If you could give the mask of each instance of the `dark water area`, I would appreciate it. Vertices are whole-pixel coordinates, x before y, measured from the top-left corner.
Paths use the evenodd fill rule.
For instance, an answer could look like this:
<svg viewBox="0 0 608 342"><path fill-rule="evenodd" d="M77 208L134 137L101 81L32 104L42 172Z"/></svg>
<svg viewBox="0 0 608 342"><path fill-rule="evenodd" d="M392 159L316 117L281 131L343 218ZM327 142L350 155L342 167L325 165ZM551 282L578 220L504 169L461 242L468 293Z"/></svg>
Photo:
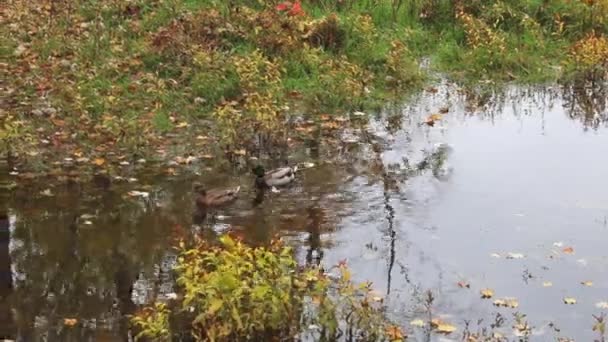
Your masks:
<svg viewBox="0 0 608 342"><path fill-rule="evenodd" d="M166 172L170 165L135 164L123 167L120 174L97 176L86 182L71 182L50 177L36 178L13 188L15 173L2 164L0 219L0 338L22 341L121 341L130 339L125 315L152 301L170 296L174 291L172 268L176 255L172 247L177 237L198 234L210 239L223 232L230 232L253 244L262 244L279 235L295 246L300 262L332 265L345 258L357 280L371 280L377 290L385 294L390 316L403 324L413 340L457 341L469 320L471 330L491 325L498 313L511 321L515 312L524 313L532 329L532 341L550 341L562 336L588 342L599 336L592 330L593 316L608 310L597 304L608 301L608 121L606 99L564 87L510 88L500 92L472 93L443 84L377 116L363 128L347 128L341 136L316 148L294 150L289 161L315 163L314 167L300 171L296 183L280 192L268 194L262 203L254 203L253 179L247 168L217 168L209 162L195 163L177 172ZM241 195L235 204L201 220L194 207L192 185L194 181L213 186L242 186ZM408 325L410 321L429 316L424 300L429 289L433 294L432 314L459 327L455 334L444 336L429 335L421 328ZM446 106L450 111L432 127L419 123ZM492 301L504 297L517 298L519 308L497 308ZM479 290L493 288L496 298L481 300ZM515 336L511 322L496 330L507 336ZM576 305L564 305L565 297L576 298ZM264 161L270 167L283 161ZM457 282L470 284L470 288L461 288Z"/></svg>

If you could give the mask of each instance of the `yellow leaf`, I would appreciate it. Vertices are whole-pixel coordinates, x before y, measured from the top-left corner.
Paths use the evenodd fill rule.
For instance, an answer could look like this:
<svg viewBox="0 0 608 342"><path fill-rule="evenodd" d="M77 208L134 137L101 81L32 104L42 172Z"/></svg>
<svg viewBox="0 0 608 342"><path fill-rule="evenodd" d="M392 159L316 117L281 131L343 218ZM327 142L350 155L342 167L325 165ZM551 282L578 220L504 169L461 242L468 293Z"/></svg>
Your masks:
<svg viewBox="0 0 608 342"><path fill-rule="evenodd" d="M584 281L580 283L582 284L582 285L590 287L593 286L593 282L591 281Z"/></svg>
<svg viewBox="0 0 608 342"><path fill-rule="evenodd" d="M98 166L102 166L105 162L105 159L103 158L96 158L91 162L94 164Z"/></svg>
<svg viewBox="0 0 608 342"><path fill-rule="evenodd" d="M436 318L431 321L431 326L437 333L448 334L449 334L457 330L455 326Z"/></svg>
<svg viewBox="0 0 608 342"><path fill-rule="evenodd" d="M483 289L479 292L481 293L481 297L485 299L492 298L494 294L494 291L492 289L486 288L487 289Z"/></svg>
<svg viewBox="0 0 608 342"><path fill-rule="evenodd" d="M565 304L573 305L577 302L575 298L569 297L565 297L563 300Z"/></svg>
<svg viewBox="0 0 608 342"><path fill-rule="evenodd" d="M553 286L552 282L548 281L542 283L543 287L549 287Z"/></svg>
<svg viewBox="0 0 608 342"><path fill-rule="evenodd" d="M412 321L411 320L410 325L417 327L423 327L425 326L425 322L421 319L416 319Z"/></svg>
<svg viewBox="0 0 608 342"><path fill-rule="evenodd" d="M207 310L207 315L211 316L215 314L222 306L223 305L223 301L222 300L218 298L213 298L215 299L211 299L209 306Z"/></svg>

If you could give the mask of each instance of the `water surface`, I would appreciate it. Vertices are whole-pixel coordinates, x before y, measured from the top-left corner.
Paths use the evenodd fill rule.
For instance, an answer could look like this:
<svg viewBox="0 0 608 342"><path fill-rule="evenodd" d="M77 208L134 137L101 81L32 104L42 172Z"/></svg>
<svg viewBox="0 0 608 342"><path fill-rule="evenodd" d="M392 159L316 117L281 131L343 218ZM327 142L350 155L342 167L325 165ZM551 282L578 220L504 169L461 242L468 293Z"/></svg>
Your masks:
<svg viewBox="0 0 608 342"><path fill-rule="evenodd" d="M296 246L300 261L332 265L346 258L357 280L371 280L377 289L384 292L391 316L402 322L417 341L429 339L424 329L407 326L410 320L429 316L424 301L426 291L433 292L432 315L457 325L461 333L469 320L473 330L493 323L498 313L511 320L514 312L525 313L538 341L570 336L578 341L592 341L593 314L602 313L595 303L608 300L608 132L605 102L567 88L509 88L502 92L474 94L443 84L400 106L379 114L363 128L355 127L317 149L299 149L289 158L294 162L314 162L317 166L303 171L294 185L255 204L252 179L245 168L217 168L212 161L204 161L175 173L170 165L130 165L109 176L98 175L88 182L37 176L11 190L2 190L2 240L0 246L0 268L3 282L0 307L0 336L23 341L120 341L129 335L123 314L174 291L171 269L175 257L172 245L176 237L201 234L211 239L222 231L232 231L250 243L263 244L279 234ZM212 185L242 185L243 196L231 207L216 213L214 222L196 217L191 192L193 180ZM479 290L493 288L496 298L513 297L520 303L517 309L494 307L491 300L481 300ZM432 127L420 123L444 106L450 111ZM11 185L15 178L4 165L2 183ZM513 333L511 321L498 330L508 336ZM64 318L78 318L76 327L65 327ZM148 192L149 198L128 195L133 190ZM563 304L563 297L576 297L576 305ZM441 144L449 145L448 153L438 153ZM457 340L458 335L429 337ZM458 282L470 284L470 289L458 287ZM269 165L281 165L281 161L264 161ZM582 286L583 281L593 281L593 286ZM574 253L563 252L570 246Z"/></svg>

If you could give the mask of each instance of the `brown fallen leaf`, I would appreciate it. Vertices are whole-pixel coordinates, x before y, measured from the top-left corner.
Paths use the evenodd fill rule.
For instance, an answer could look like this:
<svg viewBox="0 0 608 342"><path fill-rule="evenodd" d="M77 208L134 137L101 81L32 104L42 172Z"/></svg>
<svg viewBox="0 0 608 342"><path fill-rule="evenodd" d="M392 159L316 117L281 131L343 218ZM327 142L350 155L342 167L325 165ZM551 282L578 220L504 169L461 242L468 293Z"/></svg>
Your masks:
<svg viewBox="0 0 608 342"><path fill-rule="evenodd" d="M570 254L570 255L574 254L574 250L573 247L565 247L562 251L566 254Z"/></svg>
<svg viewBox="0 0 608 342"><path fill-rule="evenodd" d="M488 299L493 297L494 293L495 292L491 289L487 288L486 289L482 289L480 292L481 294L481 298Z"/></svg>
<svg viewBox="0 0 608 342"><path fill-rule="evenodd" d="M442 119L442 115L440 114L432 114L426 118L424 122L426 125L433 127L436 121L440 121Z"/></svg>
<svg viewBox="0 0 608 342"><path fill-rule="evenodd" d="M403 341L407 337L399 326L393 325L391 325L386 328L385 332L390 341Z"/></svg>

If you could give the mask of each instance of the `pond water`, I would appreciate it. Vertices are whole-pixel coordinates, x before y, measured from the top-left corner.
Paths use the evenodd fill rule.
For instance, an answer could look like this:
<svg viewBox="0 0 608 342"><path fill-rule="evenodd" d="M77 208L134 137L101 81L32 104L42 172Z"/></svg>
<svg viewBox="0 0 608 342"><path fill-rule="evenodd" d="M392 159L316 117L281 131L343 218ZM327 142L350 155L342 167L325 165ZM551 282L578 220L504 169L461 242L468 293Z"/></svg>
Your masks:
<svg viewBox="0 0 608 342"><path fill-rule="evenodd" d="M457 340L468 323L471 331L492 325L499 314L509 321L495 330L513 337L513 313L525 313L535 341L549 341L561 336L589 342L598 334L592 331L595 316L607 311L596 304L608 301L608 120L605 101L573 89L558 87L526 88L511 87L501 92L471 93L443 83L408 101L407 105L380 113L365 126L354 125L338 137L313 148L295 150L290 161L316 163L314 167L302 171L293 186L266 197L262 203L253 203L253 181L246 168L217 168L210 162L197 163L177 172L167 165L132 164L120 169L120 178L99 175L84 183L39 176L9 191L2 189L0 259L1 283L0 292L0 337L23 341L122 341L128 334L123 316L145 303L174 292L171 268L175 258L172 244L177 236L200 234L209 238L228 230L257 245L280 235L296 246L301 261L332 266L345 258L358 281L372 280L375 288L385 293L390 315L405 324L414 341ZM201 221L194 211L191 191L193 180L214 185L242 185L242 194L236 204ZM440 337L408 324L411 320L428 317L430 313L457 326L458 333ZM516 297L518 308L500 308L493 305L495 298ZM450 110L431 127L420 123L443 107ZM14 178L4 164L0 181L8 185ZM480 299L481 288L494 290L493 299ZM425 301L429 290L435 299L429 307ZM65 319L78 319L75 327L67 327ZM566 297L576 298L576 305L563 304ZM144 192L149 196L138 196L133 190Z"/></svg>

